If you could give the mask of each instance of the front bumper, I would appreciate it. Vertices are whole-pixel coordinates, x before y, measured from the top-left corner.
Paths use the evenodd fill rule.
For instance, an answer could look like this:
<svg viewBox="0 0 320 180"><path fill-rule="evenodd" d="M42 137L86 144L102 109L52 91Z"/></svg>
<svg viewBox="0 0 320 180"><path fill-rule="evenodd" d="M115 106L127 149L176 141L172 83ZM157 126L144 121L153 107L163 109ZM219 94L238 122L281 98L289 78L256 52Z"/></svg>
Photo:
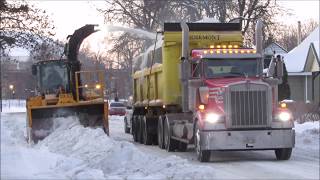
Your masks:
<svg viewBox="0 0 320 180"><path fill-rule="evenodd" d="M281 129L277 130L257 130L235 131L200 131L201 145L201 149L206 150L267 150L283 148L290 148L294 147L295 143L295 131L292 129Z"/></svg>

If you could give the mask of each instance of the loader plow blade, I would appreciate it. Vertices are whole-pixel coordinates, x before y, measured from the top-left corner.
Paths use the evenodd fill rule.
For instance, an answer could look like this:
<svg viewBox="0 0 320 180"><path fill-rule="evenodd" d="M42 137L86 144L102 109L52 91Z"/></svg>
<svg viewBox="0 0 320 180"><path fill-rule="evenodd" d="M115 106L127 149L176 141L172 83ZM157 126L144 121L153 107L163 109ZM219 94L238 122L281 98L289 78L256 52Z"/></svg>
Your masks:
<svg viewBox="0 0 320 180"><path fill-rule="evenodd" d="M74 105L62 106L54 105L56 106L37 107L33 107L28 110L28 127L27 131L29 143L31 140L35 143L43 139L51 133L62 124L64 120L69 122L70 120L79 121L77 122L85 127L92 127L94 128L99 127L103 129L107 135L108 133L108 114L104 103L96 103L94 104L78 104ZM62 119L68 117L76 117L74 118Z"/></svg>

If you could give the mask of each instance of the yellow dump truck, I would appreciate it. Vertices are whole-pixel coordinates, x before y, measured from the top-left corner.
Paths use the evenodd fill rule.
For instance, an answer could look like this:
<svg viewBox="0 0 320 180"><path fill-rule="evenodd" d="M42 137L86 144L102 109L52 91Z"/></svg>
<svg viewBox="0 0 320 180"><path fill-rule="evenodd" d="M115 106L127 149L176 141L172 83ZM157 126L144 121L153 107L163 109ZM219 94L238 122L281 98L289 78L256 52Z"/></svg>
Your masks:
<svg viewBox="0 0 320 180"><path fill-rule="evenodd" d="M109 134L108 117L108 103L104 101L104 90L105 88L104 71L81 71L80 63L77 57L80 45L86 37L95 32L95 25L87 25L75 31L73 35L69 36L69 42L66 47L66 53L67 59L51 60L43 60L32 65L32 73L37 80L36 95L27 99L27 126L28 142L36 142L44 138L50 134L58 124L57 119L55 118L61 117L76 116L80 123L85 126L96 127L102 127L106 134Z"/></svg>
<svg viewBox="0 0 320 180"><path fill-rule="evenodd" d="M186 151L188 144L194 144L198 158L201 162L210 160L210 153L219 150L275 150L276 157L280 160L289 159L294 145L294 134L292 116L288 109L284 106L279 107L277 103L277 85L281 82L283 61L280 57L274 57L268 72L268 76L263 74L262 34L261 22L258 22L256 31L257 39L256 49L244 47L240 23L165 23L161 45L154 48L136 58L133 77L133 103L132 132L134 140L148 145L157 143L159 147L168 151Z"/></svg>

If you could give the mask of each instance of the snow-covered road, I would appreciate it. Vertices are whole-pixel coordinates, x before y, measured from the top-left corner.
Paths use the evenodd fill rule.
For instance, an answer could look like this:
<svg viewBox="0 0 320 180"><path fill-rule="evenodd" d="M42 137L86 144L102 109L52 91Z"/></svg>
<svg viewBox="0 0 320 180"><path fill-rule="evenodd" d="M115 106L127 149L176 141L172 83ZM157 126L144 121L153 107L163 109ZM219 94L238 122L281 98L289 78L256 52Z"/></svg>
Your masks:
<svg viewBox="0 0 320 180"><path fill-rule="evenodd" d="M1 179L114 179L260 179L319 179L319 122L310 122L300 125L296 125L296 144L291 159L287 161L276 161L274 151L217 152L211 157L214 162L206 163L199 163L191 147L188 152L179 152L169 153L154 146L146 146L132 142L132 136L124 133L122 117L111 117L110 122L110 138L105 135L101 129L84 128L70 118L62 118L57 120L62 124L57 130L37 145L29 146L24 139L25 129L25 113L2 113L1 118Z"/></svg>

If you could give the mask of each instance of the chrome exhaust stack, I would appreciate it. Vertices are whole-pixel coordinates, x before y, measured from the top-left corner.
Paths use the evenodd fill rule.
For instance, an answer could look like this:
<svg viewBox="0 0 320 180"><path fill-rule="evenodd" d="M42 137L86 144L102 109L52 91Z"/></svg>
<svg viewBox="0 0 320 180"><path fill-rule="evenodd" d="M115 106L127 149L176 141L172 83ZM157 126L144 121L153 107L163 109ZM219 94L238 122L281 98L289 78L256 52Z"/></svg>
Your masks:
<svg viewBox="0 0 320 180"><path fill-rule="evenodd" d="M182 98L181 96L182 102L182 108L183 112L189 112L189 101L188 88L189 70L189 59L188 55L189 51L189 28L187 24L184 21L180 23L180 24L182 31L182 51L180 67L180 78L182 85Z"/></svg>

